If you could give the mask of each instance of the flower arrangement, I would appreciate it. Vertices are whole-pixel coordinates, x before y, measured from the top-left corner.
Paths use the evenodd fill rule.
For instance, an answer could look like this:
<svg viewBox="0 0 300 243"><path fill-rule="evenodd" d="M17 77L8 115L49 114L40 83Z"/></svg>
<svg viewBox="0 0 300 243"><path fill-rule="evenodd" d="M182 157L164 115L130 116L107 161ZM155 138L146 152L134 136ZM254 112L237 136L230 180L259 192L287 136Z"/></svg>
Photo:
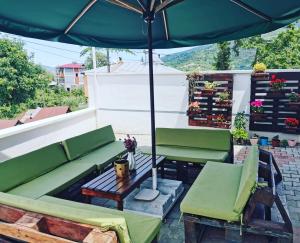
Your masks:
<svg viewBox="0 0 300 243"><path fill-rule="evenodd" d="M255 73L256 71L257 73L261 72L265 72L266 68L267 69L265 64L263 63L256 63L253 68Z"/></svg>
<svg viewBox="0 0 300 243"><path fill-rule="evenodd" d="M200 103L197 101L193 102L192 101L189 105L189 110L192 111L199 111L200 109Z"/></svg>
<svg viewBox="0 0 300 243"><path fill-rule="evenodd" d="M291 127L295 128L299 126L299 120L295 118L286 118L284 122L288 127Z"/></svg>
<svg viewBox="0 0 300 243"><path fill-rule="evenodd" d="M295 92L290 92L292 93L288 94L288 98L290 102L295 102L295 103L300 101L300 94L298 94Z"/></svg>
<svg viewBox="0 0 300 243"><path fill-rule="evenodd" d="M283 90L283 89L285 86L286 80L282 78L282 79L276 77L276 75L272 75L271 78L269 85L270 85L271 90L275 91L279 91Z"/></svg>
<svg viewBox="0 0 300 243"><path fill-rule="evenodd" d="M207 81L205 81L204 84L204 89L207 90L214 90L218 85L216 82L212 81L213 82Z"/></svg>
<svg viewBox="0 0 300 243"><path fill-rule="evenodd" d="M250 105L252 112L257 113L262 113L264 112L263 103L261 100L255 100L251 102L250 101Z"/></svg>
<svg viewBox="0 0 300 243"><path fill-rule="evenodd" d="M124 142L124 145L128 152L135 152L137 146L137 142L135 138L136 137L132 137L131 139L130 135L127 135L127 138L125 138L123 144Z"/></svg>
<svg viewBox="0 0 300 243"><path fill-rule="evenodd" d="M226 122L226 120L223 114L220 114L216 116L216 121L220 123Z"/></svg>

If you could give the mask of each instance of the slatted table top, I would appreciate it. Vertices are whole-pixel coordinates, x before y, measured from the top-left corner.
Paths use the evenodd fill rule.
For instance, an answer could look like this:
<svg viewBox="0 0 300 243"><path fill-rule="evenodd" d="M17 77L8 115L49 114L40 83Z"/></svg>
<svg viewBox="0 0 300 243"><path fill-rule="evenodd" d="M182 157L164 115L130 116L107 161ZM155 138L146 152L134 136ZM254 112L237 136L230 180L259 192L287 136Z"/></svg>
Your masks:
<svg viewBox="0 0 300 243"><path fill-rule="evenodd" d="M123 198L127 195L134 189L144 180L149 177L152 169L152 160L151 155L147 155L142 153L138 153L135 155L136 165L136 171L131 173L127 178L120 178L116 176L115 170L113 167L105 172L92 180L81 187L82 191L82 194L86 195L103 197L101 196L107 197L107 195L117 196ZM161 162L166 158L163 156L157 156L156 159L157 166L160 166Z"/></svg>

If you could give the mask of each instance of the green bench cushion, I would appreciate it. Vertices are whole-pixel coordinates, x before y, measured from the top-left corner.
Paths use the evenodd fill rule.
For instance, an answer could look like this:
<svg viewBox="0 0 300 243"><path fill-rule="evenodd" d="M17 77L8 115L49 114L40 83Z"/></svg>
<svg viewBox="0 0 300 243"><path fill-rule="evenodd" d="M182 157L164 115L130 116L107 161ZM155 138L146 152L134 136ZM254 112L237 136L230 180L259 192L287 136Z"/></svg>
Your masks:
<svg viewBox="0 0 300 243"><path fill-rule="evenodd" d="M205 163L208 161L222 162L226 161L226 160L228 156L228 152L222 151L213 150L205 149L175 146L156 146L158 156L159 155L167 156L166 157L168 160L183 161L198 163ZM152 154L151 147L146 147L146 146L140 148L142 152L146 153L147 154Z"/></svg>
<svg viewBox="0 0 300 243"><path fill-rule="evenodd" d="M104 145L112 142L115 141L115 137L111 126L106 126L95 130L63 141L63 144L67 154L69 160L73 160L81 156L86 154L91 151Z"/></svg>
<svg viewBox="0 0 300 243"><path fill-rule="evenodd" d="M63 165L31 181L21 185L7 192L10 194L12 194L31 198L36 199L46 194L52 194L52 195L61 191L74 183L90 173L96 169L95 165L86 164L82 164L69 162L69 163Z"/></svg>
<svg viewBox="0 0 300 243"><path fill-rule="evenodd" d="M231 134L229 130L225 130L217 129L219 130L205 129L193 129L171 128L156 128L156 145L178 146L189 147L195 147L197 148L208 149L226 151L231 151Z"/></svg>
<svg viewBox="0 0 300 243"><path fill-rule="evenodd" d="M180 208L183 213L193 214L217 219L221 219L232 222L233 221L239 221L240 214L237 213L233 210L239 187L240 178L242 171L242 166L211 162L207 162L200 174L197 178L181 203Z"/></svg>
<svg viewBox="0 0 300 243"><path fill-rule="evenodd" d="M60 143L56 143L40 149L26 154L21 156L16 157L0 163L0 191L6 191L11 189L23 183L25 183L46 173L63 164L68 161L66 155L62 146Z"/></svg>
<svg viewBox="0 0 300 243"><path fill-rule="evenodd" d="M80 223L85 224L106 228L116 231L121 242L122 243L126 243L131 242L130 239L126 222L125 218L121 215L113 214L108 213L110 212L102 212L100 213L95 210L91 211L84 208L76 208L56 203L51 202L51 203L39 200L36 200L23 197L0 192L0 204L2 204L22 209L29 211L43 214L64 219L69 220Z"/></svg>
<svg viewBox="0 0 300 243"><path fill-rule="evenodd" d="M244 162L240 181L239 186L239 188L237 196L234 207L234 211L238 213L242 212L251 194L256 185L258 173L259 155L259 151L257 146L251 146L250 149L249 153L246 158Z"/></svg>
<svg viewBox="0 0 300 243"><path fill-rule="evenodd" d="M44 196L38 199L46 202L55 203L63 205L80 209L84 209L89 210L92 212L103 213L107 213L116 215L120 215L125 217L129 232L132 242L137 243L150 243L155 237L159 232L161 223L160 219L152 217L135 214L136 213L125 212L113 209L92 205L83 204L83 203L74 202L57 198L48 196Z"/></svg>
<svg viewBox="0 0 300 243"><path fill-rule="evenodd" d="M93 165L97 165L99 170L100 170L105 167L110 163L115 160L116 157L124 153L125 152L125 148L122 141L117 141L110 143L95 150L84 156L77 159L70 163L83 163Z"/></svg>

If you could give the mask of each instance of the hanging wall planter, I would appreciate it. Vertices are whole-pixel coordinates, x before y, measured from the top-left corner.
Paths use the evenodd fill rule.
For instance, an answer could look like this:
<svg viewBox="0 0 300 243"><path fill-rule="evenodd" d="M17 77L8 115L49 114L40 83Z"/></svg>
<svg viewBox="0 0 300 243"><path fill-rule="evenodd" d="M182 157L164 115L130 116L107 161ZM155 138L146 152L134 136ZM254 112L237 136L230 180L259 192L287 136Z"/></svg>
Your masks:
<svg viewBox="0 0 300 243"><path fill-rule="evenodd" d="M267 116L267 114L263 113L251 113L251 117L253 120L254 121L265 121Z"/></svg>

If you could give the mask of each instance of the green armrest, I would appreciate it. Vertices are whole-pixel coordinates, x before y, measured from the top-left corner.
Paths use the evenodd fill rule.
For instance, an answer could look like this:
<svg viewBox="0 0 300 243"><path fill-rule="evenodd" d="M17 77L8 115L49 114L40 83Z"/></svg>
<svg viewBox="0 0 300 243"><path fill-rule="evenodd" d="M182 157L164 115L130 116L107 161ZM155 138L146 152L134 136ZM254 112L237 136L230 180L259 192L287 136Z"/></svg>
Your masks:
<svg viewBox="0 0 300 243"><path fill-rule="evenodd" d="M115 136L114 134L111 126L107 126L100 128L90 132L74 137L73 137L62 142L64 146L67 156L69 160L73 160L90 152L104 145L115 141Z"/></svg>
<svg viewBox="0 0 300 243"><path fill-rule="evenodd" d="M86 176L96 170L96 166L95 165L75 163L70 162L63 165L35 179L10 190L8 193L11 194L22 196L34 199L36 199L44 195L49 194L53 195L65 189Z"/></svg>
<svg viewBox="0 0 300 243"><path fill-rule="evenodd" d="M32 180L54 169L68 161L64 149L60 143L56 143L37 150L9 160L0 163L0 191L6 191L11 189L21 184Z"/></svg>
<svg viewBox="0 0 300 243"><path fill-rule="evenodd" d="M242 166L236 165L212 162L207 162L200 174L195 181L181 203L180 208L183 213L193 214L206 217L225 220L231 222L240 220L240 214L234 211L234 207L237 193L239 188L240 178L242 171Z"/></svg>
<svg viewBox="0 0 300 243"><path fill-rule="evenodd" d="M0 204L8 205L9 206L26 210L31 212L35 212L76 222L96 226L105 229L105 228L116 231L118 235L119 240L123 243L128 243L132 242L129 235L126 220L123 215L111 214L108 212L98 212L89 210L82 208L76 208L52 202L51 203L39 200L36 200L23 197L0 192Z"/></svg>
<svg viewBox="0 0 300 243"><path fill-rule="evenodd" d="M231 134L229 130L225 130L201 129L195 129L173 128L156 128L156 145L160 146L177 146L197 148L214 150L225 151L231 151Z"/></svg>
<svg viewBox="0 0 300 243"><path fill-rule="evenodd" d="M156 146L156 151L158 155L160 155L165 156L168 160L181 161L191 162L196 163L200 163L202 164L208 162L206 161L224 162L226 161L229 155L229 153L225 151L212 150L208 149L204 149L191 147L175 146L169 146L163 145L165 146ZM150 154L152 153L151 148L152 147L145 146L141 146L143 147L139 147L139 148L143 153Z"/></svg>
<svg viewBox="0 0 300 243"><path fill-rule="evenodd" d="M40 200L48 202L71 207L78 209L83 209L98 213L107 213L115 215L119 215L123 216L126 220L129 232L132 242L137 243L151 243L155 238L158 234L160 229L161 223L160 219L152 217L140 215L134 213L123 211L92 205L85 204L57 198L48 196L44 196L39 199Z"/></svg>

